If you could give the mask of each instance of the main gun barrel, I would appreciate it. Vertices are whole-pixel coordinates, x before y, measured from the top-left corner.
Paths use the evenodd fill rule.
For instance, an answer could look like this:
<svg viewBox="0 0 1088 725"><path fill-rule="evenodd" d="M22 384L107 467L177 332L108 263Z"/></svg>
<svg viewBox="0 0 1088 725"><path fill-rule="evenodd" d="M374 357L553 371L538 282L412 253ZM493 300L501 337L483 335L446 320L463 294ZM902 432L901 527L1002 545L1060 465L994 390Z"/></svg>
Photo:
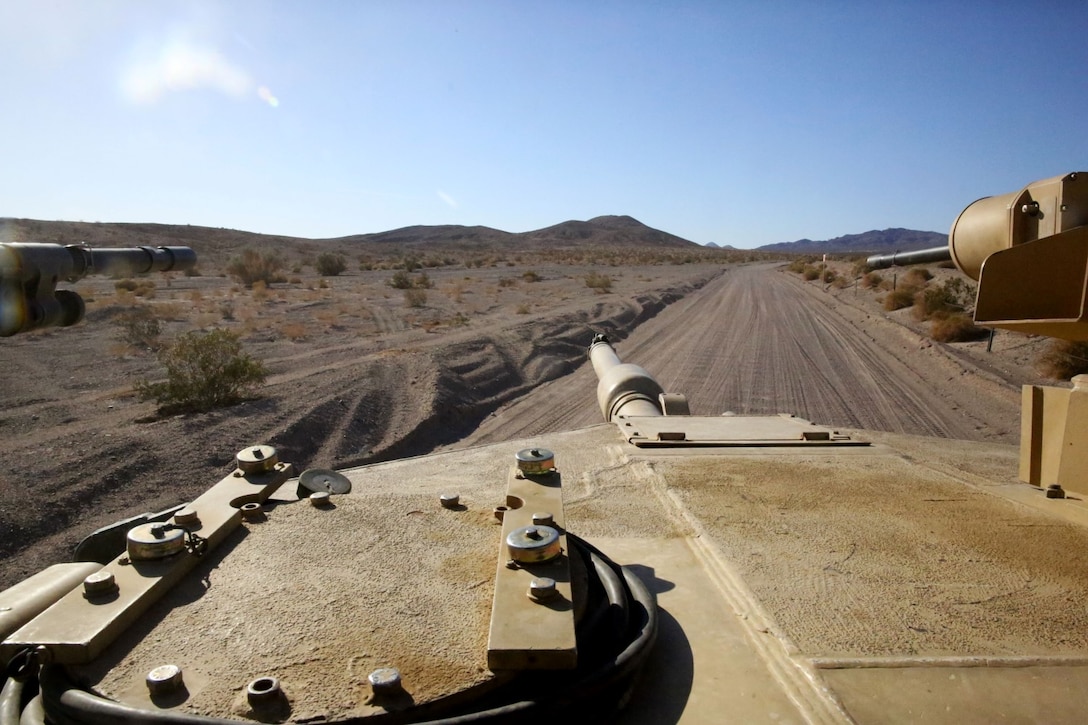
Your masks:
<svg viewBox="0 0 1088 725"><path fill-rule="evenodd" d="M611 422L616 416L662 416L661 397L664 391L660 384L645 370L639 366L622 362L605 335L596 334L589 349L592 364L599 381L597 389L598 402L606 421Z"/></svg>
<svg viewBox="0 0 1088 725"><path fill-rule="evenodd" d="M899 251L889 254L876 255L868 257L866 261L867 266L873 269L881 269L894 266L902 266L927 263L935 263L952 260L952 255L949 246L942 246L928 249L899 252Z"/></svg>

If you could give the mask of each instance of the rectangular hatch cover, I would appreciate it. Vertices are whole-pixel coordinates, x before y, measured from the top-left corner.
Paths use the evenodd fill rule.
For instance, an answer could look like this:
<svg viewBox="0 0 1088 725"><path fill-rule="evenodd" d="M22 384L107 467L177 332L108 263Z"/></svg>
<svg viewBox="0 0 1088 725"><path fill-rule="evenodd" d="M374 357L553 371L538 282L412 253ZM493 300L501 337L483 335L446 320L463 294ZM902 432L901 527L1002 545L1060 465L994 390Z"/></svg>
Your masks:
<svg viewBox="0 0 1088 725"><path fill-rule="evenodd" d="M772 416L661 416L617 417L614 421L629 443L643 448L660 447L722 446L727 447L860 446L867 446L868 442L855 440L836 430L816 425L806 420L787 414Z"/></svg>

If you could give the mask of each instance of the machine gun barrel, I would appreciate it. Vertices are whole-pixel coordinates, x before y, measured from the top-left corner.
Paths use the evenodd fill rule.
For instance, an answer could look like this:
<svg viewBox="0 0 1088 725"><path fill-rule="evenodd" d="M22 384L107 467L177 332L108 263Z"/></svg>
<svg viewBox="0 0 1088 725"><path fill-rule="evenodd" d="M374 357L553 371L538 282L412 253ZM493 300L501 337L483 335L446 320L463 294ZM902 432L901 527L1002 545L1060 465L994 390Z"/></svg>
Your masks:
<svg viewBox="0 0 1088 725"><path fill-rule="evenodd" d="M933 263L952 260L951 250L947 245L928 249L900 252L889 254L869 256L866 261L867 266L873 269L881 269L894 266L904 266L916 264Z"/></svg>
<svg viewBox="0 0 1088 725"><path fill-rule="evenodd" d="M659 416L663 414L660 400L664 392L660 384L645 370L639 366L621 361L605 334L596 334L590 346L589 352L592 364L599 381L597 391L598 402L606 421L611 421L618 416Z"/></svg>
<svg viewBox="0 0 1088 725"><path fill-rule="evenodd" d="M42 327L72 325L82 319L85 307L82 298L71 290L56 290L57 281L74 282L89 274L97 274L125 276L156 271L174 271L192 269L196 263L196 254L191 248L179 246L112 248L93 249L86 246L37 243L0 243L0 336L8 336Z"/></svg>

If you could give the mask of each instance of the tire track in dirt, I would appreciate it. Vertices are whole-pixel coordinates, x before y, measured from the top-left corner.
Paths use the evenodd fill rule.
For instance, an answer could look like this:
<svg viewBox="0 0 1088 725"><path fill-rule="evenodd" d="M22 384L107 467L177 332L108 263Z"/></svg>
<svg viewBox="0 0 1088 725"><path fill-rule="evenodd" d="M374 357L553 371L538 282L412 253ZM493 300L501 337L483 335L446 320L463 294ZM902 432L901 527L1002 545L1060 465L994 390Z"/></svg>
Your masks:
<svg viewBox="0 0 1088 725"><path fill-rule="evenodd" d="M820 424L963 439L993 439L984 432L1017 426L988 420L970 406L971 392L964 393L947 370L941 376L917 370L901 354L881 344L796 281L769 265L734 268L634 330L625 340L612 339L622 359L642 366L655 375L667 391L686 393L693 413L703 415L792 413ZM579 427L602 421L595 399L596 378L587 362L570 376L547 384L493 414L461 444L479 444ZM1000 414L1016 416L1016 410L1004 411L1008 391L1001 391Z"/></svg>

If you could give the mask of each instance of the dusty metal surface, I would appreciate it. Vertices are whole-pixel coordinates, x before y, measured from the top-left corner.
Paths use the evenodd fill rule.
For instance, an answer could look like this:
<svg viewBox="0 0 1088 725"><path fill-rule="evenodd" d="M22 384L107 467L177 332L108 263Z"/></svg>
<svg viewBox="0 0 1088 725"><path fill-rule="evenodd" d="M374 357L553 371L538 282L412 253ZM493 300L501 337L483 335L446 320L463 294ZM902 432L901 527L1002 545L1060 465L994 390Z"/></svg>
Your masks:
<svg viewBox="0 0 1088 725"><path fill-rule="evenodd" d="M501 532L492 509L505 501L515 451L546 444L563 467L564 526L633 568L658 595L662 611L661 641L623 722L712 722L728 711L743 721L805 722L968 721L984 722L1006 712L1055 721L1077 721L1088 654L1088 579L1088 506L1078 498L1047 500L1041 490L1016 481L1017 451L1013 447L874 433L872 447L639 449L624 442L611 424L588 429L348 471L354 490L323 511L304 502L282 504L230 544L233 550L175 593L173 611L158 609L126 639L133 652L109 651L101 666L83 669L80 676L108 694L150 706L145 678L155 666L181 666L189 696L179 708L204 714L245 717L244 688L254 677L276 677L291 700L293 720L373 714L367 675L383 667L396 667L415 703L496 683L486 660L488 626ZM444 508L439 496L451 490L460 493L455 509ZM1041 697L1016 698L1028 686Z"/></svg>

